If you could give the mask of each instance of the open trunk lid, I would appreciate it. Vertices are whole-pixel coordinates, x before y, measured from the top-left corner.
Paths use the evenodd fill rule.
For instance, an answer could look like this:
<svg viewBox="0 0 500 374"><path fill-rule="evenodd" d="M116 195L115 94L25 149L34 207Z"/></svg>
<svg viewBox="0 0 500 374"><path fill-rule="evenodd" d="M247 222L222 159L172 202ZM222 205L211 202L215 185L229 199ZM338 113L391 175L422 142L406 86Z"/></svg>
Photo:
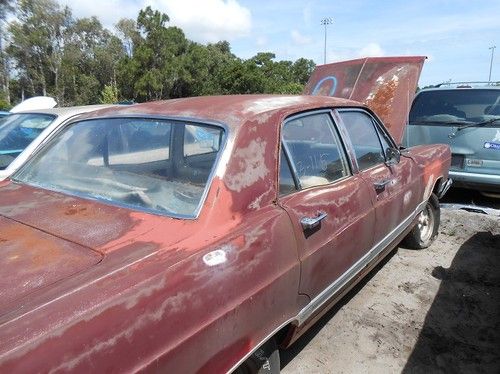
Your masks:
<svg viewBox="0 0 500 374"><path fill-rule="evenodd" d="M370 57L317 66L313 72L304 90L304 94L332 96L354 100L364 103L380 117L397 143L401 144L409 112L423 64L426 57L422 56L403 56L399 57Z"/></svg>

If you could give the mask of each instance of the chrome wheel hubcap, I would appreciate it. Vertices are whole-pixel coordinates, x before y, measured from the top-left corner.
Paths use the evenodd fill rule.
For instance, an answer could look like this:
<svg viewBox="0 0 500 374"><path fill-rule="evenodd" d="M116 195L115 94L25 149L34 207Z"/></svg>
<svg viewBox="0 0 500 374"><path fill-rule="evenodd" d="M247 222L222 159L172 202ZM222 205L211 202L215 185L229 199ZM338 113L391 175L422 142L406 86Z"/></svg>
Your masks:
<svg viewBox="0 0 500 374"><path fill-rule="evenodd" d="M428 241L432 237L434 222L434 218L430 204L427 204L424 210L420 214L418 220L418 226L420 233L421 240L424 242Z"/></svg>

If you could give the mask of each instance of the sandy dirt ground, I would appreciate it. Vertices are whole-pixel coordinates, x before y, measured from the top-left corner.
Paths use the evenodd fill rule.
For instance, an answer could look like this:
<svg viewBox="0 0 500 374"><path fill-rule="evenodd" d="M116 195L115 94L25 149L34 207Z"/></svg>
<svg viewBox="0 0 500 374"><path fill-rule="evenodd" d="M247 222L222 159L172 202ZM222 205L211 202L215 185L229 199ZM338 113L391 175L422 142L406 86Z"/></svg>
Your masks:
<svg viewBox="0 0 500 374"><path fill-rule="evenodd" d="M439 237L430 248L420 251L398 248L305 335L287 350L281 352L282 373L496 373L500 373L500 218L462 211L442 209Z"/></svg>

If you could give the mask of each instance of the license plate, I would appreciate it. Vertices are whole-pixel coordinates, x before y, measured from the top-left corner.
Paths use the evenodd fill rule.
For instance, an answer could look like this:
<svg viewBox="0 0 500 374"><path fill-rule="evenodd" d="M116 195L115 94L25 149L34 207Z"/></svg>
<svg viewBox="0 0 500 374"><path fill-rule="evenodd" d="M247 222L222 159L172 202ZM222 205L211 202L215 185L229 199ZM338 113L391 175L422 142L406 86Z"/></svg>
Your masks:
<svg viewBox="0 0 500 374"><path fill-rule="evenodd" d="M482 167L483 163L483 160L471 159L467 159L466 161L466 165L470 167Z"/></svg>

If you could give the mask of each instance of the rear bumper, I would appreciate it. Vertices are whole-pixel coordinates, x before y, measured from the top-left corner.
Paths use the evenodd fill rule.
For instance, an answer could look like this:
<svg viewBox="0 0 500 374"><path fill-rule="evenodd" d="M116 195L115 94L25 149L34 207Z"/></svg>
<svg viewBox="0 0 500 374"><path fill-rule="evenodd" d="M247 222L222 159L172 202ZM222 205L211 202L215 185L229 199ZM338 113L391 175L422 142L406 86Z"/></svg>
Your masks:
<svg viewBox="0 0 500 374"><path fill-rule="evenodd" d="M453 178L454 186L461 187L483 191L487 191L491 192L500 193L500 175L490 174L473 173L456 171L450 170L448 175Z"/></svg>

